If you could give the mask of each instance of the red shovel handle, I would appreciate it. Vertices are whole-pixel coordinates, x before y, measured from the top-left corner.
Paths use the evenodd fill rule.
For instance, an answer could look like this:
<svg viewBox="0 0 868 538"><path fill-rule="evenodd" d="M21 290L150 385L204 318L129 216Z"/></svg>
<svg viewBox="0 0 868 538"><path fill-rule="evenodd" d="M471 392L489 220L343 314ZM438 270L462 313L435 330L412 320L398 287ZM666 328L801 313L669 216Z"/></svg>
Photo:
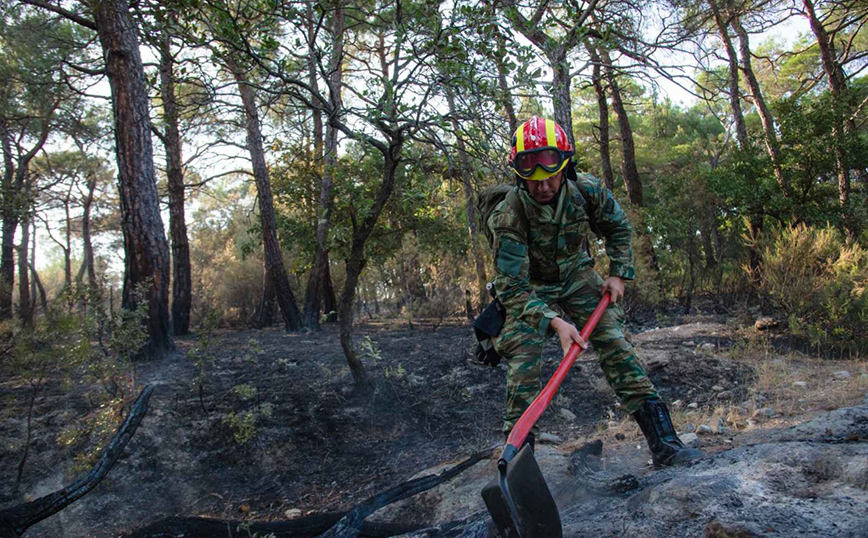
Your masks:
<svg viewBox="0 0 868 538"><path fill-rule="evenodd" d="M577 343L573 343L569 350L562 360L555 372L544 388L518 420L507 439L507 442L497 466L506 465L516 454L530 431L547 408L574 363L583 350ZM610 294L606 292L585 324L580 334L586 343L610 302Z"/></svg>

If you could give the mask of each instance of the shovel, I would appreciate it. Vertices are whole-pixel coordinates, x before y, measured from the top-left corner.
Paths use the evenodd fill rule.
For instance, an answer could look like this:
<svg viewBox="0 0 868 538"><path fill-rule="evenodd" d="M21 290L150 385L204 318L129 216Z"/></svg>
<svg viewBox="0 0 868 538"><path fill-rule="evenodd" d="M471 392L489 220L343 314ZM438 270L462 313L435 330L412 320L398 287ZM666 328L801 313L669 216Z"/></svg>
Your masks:
<svg viewBox="0 0 868 538"><path fill-rule="evenodd" d="M506 444L498 461L499 476L485 487L482 492L483 499L500 535L504 538L562 538L562 528L558 510L529 445L522 446L528 434L550 403L571 368L582 351L578 344L574 343L564 357L550 380L518 420L507 439ZM610 297L607 291L585 324L580 334L583 340L587 341L610 302Z"/></svg>

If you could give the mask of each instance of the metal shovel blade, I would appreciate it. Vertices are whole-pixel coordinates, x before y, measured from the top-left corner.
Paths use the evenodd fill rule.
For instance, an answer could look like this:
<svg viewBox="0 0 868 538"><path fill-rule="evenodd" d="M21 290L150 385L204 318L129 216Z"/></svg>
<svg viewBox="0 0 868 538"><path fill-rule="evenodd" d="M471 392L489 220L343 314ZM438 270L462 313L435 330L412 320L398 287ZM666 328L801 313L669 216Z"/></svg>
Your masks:
<svg viewBox="0 0 868 538"><path fill-rule="evenodd" d="M483 489L482 496L489 512L502 538L562 538L562 527L558 510L529 445L525 445L508 464L505 480L495 479Z"/></svg>

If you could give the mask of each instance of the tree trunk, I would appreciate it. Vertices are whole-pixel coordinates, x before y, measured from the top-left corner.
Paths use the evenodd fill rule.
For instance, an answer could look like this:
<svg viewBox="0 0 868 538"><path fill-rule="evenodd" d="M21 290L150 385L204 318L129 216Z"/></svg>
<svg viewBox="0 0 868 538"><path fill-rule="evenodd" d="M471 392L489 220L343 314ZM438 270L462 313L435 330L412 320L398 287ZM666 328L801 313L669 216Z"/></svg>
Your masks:
<svg viewBox="0 0 868 538"><path fill-rule="evenodd" d="M337 301L334 288L331 277L330 270L329 254L326 251L325 270L323 277L323 309L326 316L326 322L332 323L337 321Z"/></svg>
<svg viewBox="0 0 868 538"><path fill-rule="evenodd" d="M848 114L847 98L844 94L847 87L846 76L841 65L837 60L834 45L817 14L812 0L802 0L819 49L823 67L833 98L833 106L837 108L835 124L833 128L833 135L835 142L833 150L835 157L838 180L839 202L843 215L844 225L849 238L855 240L859 233L858 225L853 215L849 200L851 188L850 175L850 164L844 148L846 135L855 130L856 126L853 118L845 119Z"/></svg>
<svg viewBox="0 0 868 538"><path fill-rule="evenodd" d="M340 340L355 382L358 386L363 386L369 383L361 360L354 347L352 331L353 323L353 303L360 276L365 264L364 255L364 246L394 188L396 172L403 143L403 139L399 138L392 141L384 153L383 174L383 180L374 203L360 225L354 228L350 256L347 262L347 275L339 305Z"/></svg>
<svg viewBox="0 0 868 538"><path fill-rule="evenodd" d="M148 340L139 355L160 358L173 349L168 303L169 269L169 250L161 218L153 162L148 98L136 29L128 15L128 4L123 0L93 2L93 10L98 36L104 52L106 71L111 89L123 232L126 258L126 275L123 296L123 307L129 309L137 309L140 300L144 301L148 312L147 322ZM144 297L138 297L138 287L144 287Z"/></svg>
<svg viewBox="0 0 868 538"><path fill-rule="evenodd" d="M571 144L575 147L575 140L572 127L571 113L570 80L569 64L566 47L559 45L547 54L553 73L551 93L552 97L555 120L565 131Z"/></svg>
<svg viewBox="0 0 868 538"><path fill-rule="evenodd" d="M168 33L164 30L159 43L160 61L159 69L160 77L160 89L163 106L165 129L163 140L166 153L166 170L169 198L169 220L171 240L172 264L172 297L171 316L173 332L177 335L189 334L190 316L192 301L192 282L189 247L185 217L185 198L184 175L182 164L182 142L179 132L179 114L174 85L174 59L171 49L171 42Z"/></svg>
<svg viewBox="0 0 868 538"><path fill-rule="evenodd" d="M91 224L91 213L96 185L96 177L92 175L87 178L88 193L83 202L83 212L81 224L82 228L83 256L82 264L76 276L76 281L80 283L83 279L86 272L88 279L88 286L92 288L97 287L94 253L92 241Z"/></svg>
<svg viewBox="0 0 868 538"><path fill-rule="evenodd" d="M497 52L494 58L498 74L498 85L500 92L500 96L509 126L509 131L510 135L516 131L518 127L518 122L512 99L512 93L509 88L507 78L507 69L505 63L507 55L505 39L499 27L495 28L497 44Z"/></svg>
<svg viewBox="0 0 868 538"><path fill-rule="evenodd" d="M0 320L10 319L12 315L12 292L14 284L14 237L17 221L15 209L13 202L15 168L11 145L11 138L5 118L0 117L0 147L2 147L4 166L4 173L2 179L2 238L0 242Z"/></svg>
<svg viewBox="0 0 868 538"><path fill-rule="evenodd" d="M29 265L31 277L30 288L30 292L32 308L32 314L35 314L36 307L37 287L38 276L37 276L35 271L36 259L36 251L37 245L36 238L37 234L35 218L31 218L31 231L30 256Z"/></svg>
<svg viewBox="0 0 868 538"><path fill-rule="evenodd" d="M64 255L64 284L66 288L70 288L72 284L72 261L71 257L72 243L72 221L70 208L72 199L72 191L73 187L71 184L64 200L65 222L64 238L65 240L62 248Z"/></svg>
<svg viewBox="0 0 868 538"><path fill-rule="evenodd" d="M28 253L30 241L30 223L25 220L21 226L21 237L18 254L19 292L19 317L26 328L32 326L33 320L33 316L32 299L30 291L30 282L28 270Z"/></svg>
<svg viewBox="0 0 868 538"><path fill-rule="evenodd" d="M12 296L15 268L14 261L14 236L22 215L30 206L29 195L24 190L29 180L29 166L31 161L41 150L47 140L50 130L50 119L57 107L56 103L45 111L45 115L40 122L41 131L34 145L27 151L22 154L22 148L17 147L19 153L17 164L12 150L12 138L5 118L0 118L0 147L3 153L4 173L0 187L0 217L2 217L2 240L0 240L0 320L12 318Z"/></svg>
<svg viewBox="0 0 868 538"><path fill-rule="evenodd" d="M741 106L738 79L738 57L728 33L728 25L724 20L718 7L715 0L708 0L718 29L718 33L727 55L728 69L728 90L730 105L736 130L736 139L739 147L744 150L747 149L749 143L746 126Z"/></svg>
<svg viewBox="0 0 868 538"><path fill-rule="evenodd" d="M719 35L727 54L729 97L730 105L736 130L736 139L738 147L743 150L747 150L749 146L749 140L740 101L738 59L736 52L728 33L728 26L714 0L708 0L717 26ZM763 226L761 209L756 207L748 207L748 233L753 238L757 238L762 230ZM761 256L752 243L748 247L748 265L751 277L755 283L759 282L761 271ZM751 183L755 185L755 178L747 178Z"/></svg>
<svg viewBox="0 0 868 538"><path fill-rule="evenodd" d="M265 266L275 290L276 297L284 319L286 330L293 331L301 328L301 319L285 268L277 236L273 199L260 128L260 122L253 88L247 84L243 74L235 63L230 60L230 68L236 80L244 107L245 123L247 134L247 143L257 188L264 247Z"/></svg>
<svg viewBox="0 0 868 538"><path fill-rule="evenodd" d="M274 286L267 268L264 268L263 275L263 291L261 297L259 306L254 324L256 328L261 329L270 326L273 321L273 303L275 296Z"/></svg>
<svg viewBox="0 0 868 538"><path fill-rule="evenodd" d="M610 55L606 49L600 47L599 55L602 60L606 78L608 82L612 98L612 108L615 114L619 127L619 136L621 144L621 169L629 200L634 206L640 207L644 205L641 179L638 172L635 155L635 148L632 130L625 106L622 99L620 89Z"/></svg>
<svg viewBox="0 0 868 538"><path fill-rule="evenodd" d="M614 190L614 176L611 163L610 146L609 113L607 98L601 73L601 60L599 55L593 46L586 42L585 45L589 53L593 63L592 80L597 100L599 116L599 148L601 163L601 169L605 185L609 190Z"/></svg>
<svg viewBox="0 0 868 538"><path fill-rule="evenodd" d="M317 244L307 286L304 307L304 325L309 328L319 329L320 310L325 290L323 284L328 278L328 241L333 203L332 189L334 175L337 168L338 132L335 123L341 107L343 42L344 24L343 10L339 6L332 16L332 31L335 38L329 63L330 73L328 84L331 108L330 119L327 127L322 179L320 184L319 203L320 212L316 226L316 238ZM311 73L311 85L316 83L315 73ZM321 138L322 125L320 125L320 136Z"/></svg>
<svg viewBox="0 0 868 538"><path fill-rule="evenodd" d="M749 37L737 16L731 16L732 26L739 38L739 46L741 58L741 69L750 90L752 99L760 117L763 128L766 147L773 166L774 175L782 193L787 197L790 193L788 184L784 176L781 164L780 148L775 130L773 117L766 103L760 86L752 68L752 64Z"/></svg>
<svg viewBox="0 0 868 538"><path fill-rule="evenodd" d="M452 118L452 126L456 141L460 163L460 174L464 188L465 206L468 224L468 230L471 248L470 253L475 269L477 284L477 312L481 312L488 302L488 294L486 288L487 281L484 260L479 243L479 236L477 228L478 217L475 202L472 175L472 169L465 143L456 114L454 94L451 86L445 85L446 95L450 114Z"/></svg>

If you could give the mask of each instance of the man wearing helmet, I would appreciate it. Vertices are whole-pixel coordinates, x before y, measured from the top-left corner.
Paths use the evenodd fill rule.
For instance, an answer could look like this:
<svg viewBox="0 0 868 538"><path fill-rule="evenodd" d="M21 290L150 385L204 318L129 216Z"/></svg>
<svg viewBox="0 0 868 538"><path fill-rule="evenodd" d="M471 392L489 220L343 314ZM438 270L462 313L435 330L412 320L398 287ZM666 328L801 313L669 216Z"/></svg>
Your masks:
<svg viewBox="0 0 868 538"><path fill-rule="evenodd" d="M506 313L504 325L493 343L496 350L507 362L507 409L503 431L508 432L540 391L540 362L544 338L553 333L557 334L565 353L574 342L587 347L575 326L562 318L561 311L578 323L587 319L605 292L610 292L611 304L590 336L606 378L626 410L634 416L648 441L655 466L675 465L701 457L699 450L684 447L675 432L668 412L623 333L624 311L618 302L624 295L624 281L634 278L633 258L630 241L632 230L624 212L600 180L586 174L579 174L574 182L564 176L574 151L563 129L553 121L535 116L519 127L513 137L509 163L516 175L516 193L524 210L523 216L506 199L497 205L487 222L494 238L496 294ZM592 228L603 236L609 261L609 275L604 280L595 270L588 242Z"/></svg>

